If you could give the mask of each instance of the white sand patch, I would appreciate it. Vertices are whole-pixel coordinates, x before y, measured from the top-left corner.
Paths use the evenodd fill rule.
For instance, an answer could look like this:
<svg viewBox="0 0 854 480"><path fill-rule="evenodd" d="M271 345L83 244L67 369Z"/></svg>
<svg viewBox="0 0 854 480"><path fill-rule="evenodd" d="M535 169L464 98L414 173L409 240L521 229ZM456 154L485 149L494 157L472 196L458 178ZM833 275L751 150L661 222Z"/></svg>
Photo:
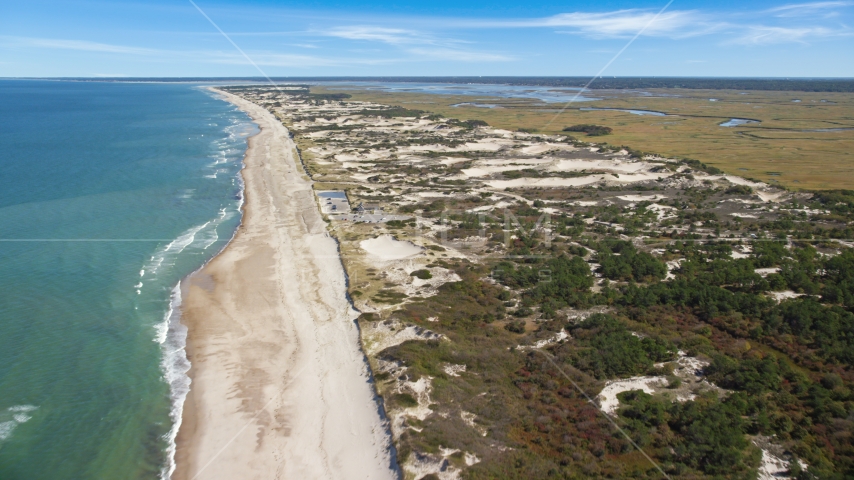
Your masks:
<svg viewBox="0 0 854 480"><path fill-rule="evenodd" d="M731 257L735 259L749 258L751 253L752 253L753 249L751 245L737 245L732 247Z"/></svg>
<svg viewBox="0 0 854 480"><path fill-rule="evenodd" d="M456 149L459 151L481 151L496 152L504 147L505 143L494 139L491 141L486 141L470 142L462 145Z"/></svg>
<svg viewBox="0 0 854 480"><path fill-rule="evenodd" d="M474 413L468 412L463 410L459 413L461 418L465 424L474 429L482 436L486 436L488 432L486 428L476 423L477 417Z"/></svg>
<svg viewBox="0 0 854 480"><path fill-rule="evenodd" d="M508 130L495 128L485 128L484 130L491 134L504 137L507 138L513 138L514 134L514 132Z"/></svg>
<svg viewBox="0 0 854 480"><path fill-rule="evenodd" d="M399 290L411 297L419 297L426 298L437 294L439 287L446 283L462 281L461 279L454 271L440 267L433 267L428 269L433 277L426 279L421 279L410 274L417 270L425 269L424 266L411 260L401 260L384 265L385 269L380 274L383 279L387 282L397 284Z"/></svg>
<svg viewBox="0 0 854 480"><path fill-rule="evenodd" d="M745 204L750 205L760 204L764 202L759 200L755 200L735 198L729 198L721 201L720 203L728 202Z"/></svg>
<svg viewBox="0 0 854 480"><path fill-rule="evenodd" d="M667 273L665 279L666 280L672 280L676 278L675 274L672 272L680 268L681 263L686 260L683 258L673 260L666 262L667 269Z"/></svg>
<svg viewBox="0 0 854 480"><path fill-rule="evenodd" d="M511 166L506 166L477 167L460 170L466 177L473 178L485 177L495 173L518 170L523 167L517 166Z"/></svg>
<svg viewBox="0 0 854 480"><path fill-rule="evenodd" d="M540 349L548 346L556 344L568 338L569 338L569 334L564 330L562 329L554 335L548 338L540 340L531 345L524 346L522 345L517 346L517 349L522 350L536 349Z"/></svg>
<svg viewBox="0 0 854 480"><path fill-rule="evenodd" d="M595 201L584 201L578 200L580 201L575 201L569 202L572 204L578 206L596 206L601 202Z"/></svg>
<svg viewBox="0 0 854 480"><path fill-rule="evenodd" d="M491 187L500 189L505 188L532 187L569 187L593 184L603 179L603 175L592 175L587 177L569 178L522 178L510 180L494 180L484 182Z"/></svg>
<svg viewBox="0 0 854 480"><path fill-rule="evenodd" d="M757 477L758 480L777 480L791 478L787 475L789 468L789 463L781 458L777 457L766 450L762 448L762 458Z"/></svg>
<svg viewBox="0 0 854 480"><path fill-rule="evenodd" d="M648 394L654 394L653 386L664 386L668 382L662 377L657 377L642 376L621 380L615 380L609 381L597 397L602 411L610 415L615 415L619 406L619 402L617 395L624 392L635 390L641 390Z"/></svg>
<svg viewBox="0 0 854 480"><path fill-rule="evenodd" d="M393 393L410 395L418 403L414 406L403 408L391 408L389 412L392 434L394 438L398 438L408 428L419 432L420 429L405 422L408 417L415 418L422 421L434 412L428 407L431 403L430 394L432 388L431 377L422 377L415 382L407 381L404 374L407 368L396 363L378 360L379 370L390 374L394 379Z"/></svg>
<svg viewBox="0 0 854 480"><path fill-rule="evenodd" d="M359 181L360 182L367 182L369 177L373 177L379 175L376 173L352 173L348 175L355 180Z"/></svg>
<svg viewBox="0 0 854 480"><path fill-rule="evenodd" d="M420 197L425 198L442 197L446 197L445 193L444 192L434 191L422 191L415 194L419 196Z"/></svg>
<svg viewBox="0 0 854 480"><path fill-rule="evenodd" d="M461 373L465 372L467 367L463 364L448 364L443 367L443 371L449 376L454 377L459 377Z"/></svg>
<svg viewBox="0 0 854 480"><path fill-rule="evenodd" d="M777 192L761 191L757 191L756 195L765 202L779 202L785 194L787 192Z"/></svg>
<svg viewBox="0 0 854 480"><path fill-rule="evenodd" d="M686 379L693 377L701 377L703 371L710 363L699 358L687 356L685 352L680 350L678 353L679 356L675 363L674 374L681 378ZM654 365L659 368L663 367L666 362L664 363Z"/></svg>
<svg viewBox="0 0 854 480"><path fill-rule="evenodd" d="M391 320L389 321L379 321L364 323L361 328L362 343L366 354L371 355L378 353L387 348L398 345L410 340L422 340L422 341L443 339L445 337L416 325L405 325L397 321Z"/></svg>
<svg viewBox="0 0 854 480"><path fill-rule="evenodd" d="M778 302L788 299L795 298L806 295L801 293L797 293L791 290L787 290L785 291L779 291L769 292L768 294Z"/></svg>
<svg viewBox="0 0 854 480"><path fill-rule="evenodd" d="M412 153L435 152L452 152L455 150L450 147L444 145L438 144L432 144L428 145L414 145L402 147L398 149L398 153Z"/></svg>
<svg viewBox="0 0 854 480"><path fill-rule="evenodd" d="M623 195L616 198L626 201L634 202L651 201L656 200L662 198L657 195L648 196L650 195Z"/></svg>
<svg viewBox="0 0 854 480"><path fill-rule="evenodd" d="M412 242L395 240L391 235L382 235L382 236L360 242L361 248L371 255L383 261L397 260L411 257L421 253L424 249L415 245Z"/></svg>
<svg viewBox="0 0 854 480"><path fill-rule="evenodd" d="M599 160L569 159L559 161L549 170L554 171L582 171L586 170L595 171L605 171L630 174L649 170L657 165L636 161L638 162L605 159Z"/></svg>
<svg viewBox="0 0 854 480"><path fill-rule="evenodd" d="M751 442L762 450L762 455L761 463L758 470L757 480L792 480L788 474L791 468L792 457L786 453L783 447L773 442L773 438L765 436L757 436ZM801 469L806 470L809 466L798 458L797 462Z"/></svg>
<svg viewBox="0 0 854 480"><path fill-rule="evenodd" d="M542 143L540 144L536 144L524 147L520 149L521 153L530 155L534 155L546 152L552 150L556 149L560 149L566 145L558 144Z"/></svg>
<svg viewBox="0 0 854 480"><path fill-rule="evenodd" d="M755 273L756 273L763 277L767 277L769 274L778 273L779 273L780 269L781 268L775 267L770 267L768 268L759 268L755 269Z"/></svg>
<svg viewBox="0 0 854 480"><path fill-rule="evenodd" d="M659 220L663 220L669 218L674 218L677 216L673 213L677 210L674 207L657 204L653 204L646 207L648 210L653 211L657 214Z"/></svg>
<svg viewBox="0 0 854 480"><path fill-rule="evenodd" d="M460 452L460 450L451 448L439 447L439 455L432 455L414 451L403 465L403 469L406 474L405 478L409 478L420 479L427 475L434 474L441 480L460 480L462 471L458 468L450 464L448 458ZM475 454L468 452L463 452L463 460L467 466L475 465L481 461Z"/></svg>
<svg viewBox="0 0 854 480"><path fill-rule="evenodd" d="M345 162L341 164L341 167L347 169L354 169L362 167L371 168L369 167L373 167L377 164L371 163L365 163ZM315 163L319 163L321 162L317 162Z"/></svg>
<svg viewBox="0 0 854 480"><path fill-rule="evenodd" d="M470 159L466 158L456 157L448 157L439 161L443 164L449 166L458 163L469 161Z"/></svg>
<svg viewBox="0 0 854 480"><path fill-rule="evenodd" d="M742 213L738 212L734 212L734 213L729 214L734 217L745 218L749 218L753 219L758 218L756 215L752 214Z"/></svg>
<svg viewBox="0 0 854 480"><path fill-rule="evenodd" d="M640 173L638 174L620 174L619 176L600 174L590 175L582 177L568 178L550 177L552 178L522 178L510 180L493 180L484 182L492 188L544 187L567 187L588 185L603 181L610 184L623 184L654 180L667 177L670 173Z"/></svg>
<svg viewBox="0 0 854 480"><path fill-rule="evenodd" d="M484 166L512 166L518 168L537 166L540 166L553 163L555 161L551 159L534 159L526 158L528 159L508 158L501 158L497 159L486 159L477 161L475 165Z"/></svg>
<svg viewBox="0 0 854 480"><path fill-rule="evenodd" d="M552 163L550 159L509 159L496 159L477 161L472 168L460 170L465 176L471 178L488 176L495 173L518 170L528 168L538 167Z"/></svg>
<svg viewBox="0 0 854 480"><path fill-rule="evenodd" d="M614 416L619 406L617 395L623 392L634 390L641 390L648 394L667 392L671 395L675 394L675 400L681 402L693 400L696 396L693 391L723 390L707 382L702 376L703 369L708 366L708 362L695 357L687 356L684 351L679 351L677 359L673 362L666 362L655 364L655 368L662 368L668 363L674 363L673 375L683 380L682 386L675 390L666 387L670 384L665 376L642 376L626 379L608 381L598 397L602 411Z"/></svg>
<svg viewBox="0 0 854 480"><path fill-rule="evenodd" d="M493 210L496 208L501 208L496 205L482 205L484 206L475 207L471 209L467 210L467 212L484 212Z"/></svg>
<svg viewBox="0 0 854 480"><path fill-rule="evenodd" d="M767 185L760 182L753 182L744 178L735 176L726 175L721 177L719 177L730 182L736 185L744 185L752 187L763 187Z"/></svg>

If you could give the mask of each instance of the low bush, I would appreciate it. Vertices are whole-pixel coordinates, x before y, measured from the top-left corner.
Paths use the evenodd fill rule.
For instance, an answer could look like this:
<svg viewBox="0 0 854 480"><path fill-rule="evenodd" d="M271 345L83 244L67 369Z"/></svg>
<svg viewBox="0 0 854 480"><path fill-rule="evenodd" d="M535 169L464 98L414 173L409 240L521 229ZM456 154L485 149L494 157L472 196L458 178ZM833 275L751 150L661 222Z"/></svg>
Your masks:
<svg viewBox="0 0 854 480"><path fill-rule="evenodd" d="M581 124L564 128L563 131L568 132L582 132L590 136L601 136L608 135L612 133L612 128L604 126L595 125L591 124Z"/></svg>

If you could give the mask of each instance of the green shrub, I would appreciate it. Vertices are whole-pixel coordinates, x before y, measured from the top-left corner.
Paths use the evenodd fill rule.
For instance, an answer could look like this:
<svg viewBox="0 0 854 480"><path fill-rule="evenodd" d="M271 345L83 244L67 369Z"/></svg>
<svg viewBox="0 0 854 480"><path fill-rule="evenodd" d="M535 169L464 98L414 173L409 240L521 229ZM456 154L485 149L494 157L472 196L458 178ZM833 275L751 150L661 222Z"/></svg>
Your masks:
<svg viewBox="0 0 854 480"><path fill-rule="evenodd" d="M746 185L735 185L726 189L724 193L726 194L739 195L753 195L753 189Z"/></svg>
<svg viewBox="0 0 854 480"><path fill-rule="evenodd" d="M404 393L395 394L392 398L395 403L405 408L409 408L418 406L418 402L412 395Z"/></svg>
<svg viewBox="0 0 854 480"><path fill-rule="evenodd" d="M604 126L595 125L591 124L581 124L564 128L563 131L568 132L582 132L590 136L601 136L608 135L612 133L612 128Z"/></svg>
<svg viewBox="0 0 854 480"><path fill-rule="evenodd" d="M509 322L503 327L507 330L511 332L520 334L525 332L525 321L512 321L514 322Z"/></svg>
<svg viewBox="0 0 854 480"><path fill-rule="evenodd" d="M429 270L425 269L414 270L410 275L411 276L416 277L423 280L431 279L432 275Z"/></svg>

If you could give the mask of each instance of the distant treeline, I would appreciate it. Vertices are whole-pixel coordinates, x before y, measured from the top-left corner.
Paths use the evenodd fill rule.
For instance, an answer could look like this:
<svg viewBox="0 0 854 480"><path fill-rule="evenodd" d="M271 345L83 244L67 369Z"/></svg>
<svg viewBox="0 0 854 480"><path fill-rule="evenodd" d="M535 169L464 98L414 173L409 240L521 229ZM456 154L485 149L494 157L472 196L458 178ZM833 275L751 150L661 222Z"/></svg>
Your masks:
<svg viewBox="0 0 854 480"><path fill-rule="evenodd" d="M593 89L641 89L664 88L748 90L775 91L835 92L854 92L854 79L811 78L722 78L658 77L599 77L587 87ZM463 77L273 77L272 81L291 83L295 82L364 81L390 82L445 83L465 84L469 83L567 87L583 87L589 83L592 77L526 77L504 76L467 76ZM63 80L92 81L116 81L131 82L136 81L159 82L249 82L267 83L266 79L258 77L230 77L224 78L187 77L183 78L118 78L114 79L68 78Z"/></svg>

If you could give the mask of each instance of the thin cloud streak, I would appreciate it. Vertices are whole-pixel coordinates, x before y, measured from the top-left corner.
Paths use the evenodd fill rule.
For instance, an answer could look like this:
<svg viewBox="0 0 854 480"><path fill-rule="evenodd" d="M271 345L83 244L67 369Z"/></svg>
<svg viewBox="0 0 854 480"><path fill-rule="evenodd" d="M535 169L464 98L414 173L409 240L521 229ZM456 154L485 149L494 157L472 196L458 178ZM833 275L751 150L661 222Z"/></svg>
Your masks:
<svg viewBox="0 0 854 480"><path fill-rule="evenodd" d="M400 59L343 58L325 57L307 55L275 53L271 52L261 53L252 53L252 58L257 65L275 67L335 67L357 65L374 65L398 63ZM245 65L246 61L241 55L225 53L210 56L205 60L209 63Z"/></svg>
<svg viewBox="0 0 854 480"><path fill-rule="evenodd" d="M7 46L72 50L93 52L126 54L137 55L161 55L168 52L163 50L110 44L80 40L38 38L30 37L4 36L0 36L0 44Z"/></svg>
<svg viewBox="0 0 854 480"><path fill-rule="evenodd" d="M1 36L0 41L1 46L70 50L100 53L112 53L135 56L158 57L164 60L181 60L192 59L201 63L246 65L246 60L241 55L217 50L168 50L134 47L78 40ZM253 57L259 65L270 66L292 66L309 67L328 66L369 65L394 62L394 59L369 59L349 58L345 59L306 55L270 52L253 53Z"/></svg>
<svg viewBox="0 0 854 480"><path fill-rule="evenodd" d="M453 39L440 38L415 30L374 26L356 25L358 26L337 27L318 33L322 35L352 40L378 42L401 48L404 52L415 56L414 60L422 60L431 59L449 61L472 62L494 62L513 61L514 57L502 54L483 52L459 48L459 44L468 43Z"/></svg>
<svg viewBox="0 0 854 480"><path fill-rule="evenodd" d="M373 65L401 63L428 59L461 62L494 62L515 60L511 56L441 47L432 48L422 47L406 47L402 51L416 58L343 58L264 51L256 51L250 52L253 59L258 65L265 66L306 68L311 67L335 67L361 65ZM0 46L70 50L99 53L112 53L124 55L158 57L163 60L184 60L191 59L200 63L242 65L247 64L243 55L217 50L167 50L125 46L78 40L1 36ZM303 48L318 48L310 45L298 45Z"/></svg>
<svg viewBox="0 0 854 480"><path fill-rule="evenodd" d="M792 28L782 27L754 26L749 28L745 34L728 42L730 44L753 45L765 45L785 43L795 43L808 44L809 40L851 36L853 32L849 29L831 29L823 27L796 27Z"/></svg>
<svg viewBox="0 0 854 480"><path fill-rule="evenodd" d="M853 1L825 1L821 2L816 2L797 4L791 4L769 9L767 12L775 14L775 16L783 18L788 17L800 17L806 15L812 15L820 13L826 16L832 16L836 14L835 10L854 5Z"/></svg>
<svg viewBox="0 0 854 480"><path fill-rule="evenodd" d="M656 12L644 10L632 9L600 13L574 12L560 14L548 17L531 19L521 19L505 21L482 21L467 23L471 27L510 28L542 28L569 27L574 29L573 33L596 37L621 37L630 36L647 26L643 34L649 36L661 36L679 34L683 34L689 29L705 24L707 20L705 16L695 11L675 11L667 12L656 18ZM707 24L703 30L709 29Z"/></svg>
<svg viewBox="0 0 854 480"><path fill-rule="evenodd" d="M494 54L481 52L440 48L411 48L406 50L409 53L424 58L430 58L439 60L469 62L503 62L515 60L515 57L499 54Z"/></svg>
<svg viewBox="0 0 854 480"><path fill-rule="evenodd" d="M334 27L324 32L318 32L323 35L351 40L375 41L395 45L419 43L431 43L429 39L415 31L396 28L387 28L383 27L355 25L355 26Z"/></svg>

